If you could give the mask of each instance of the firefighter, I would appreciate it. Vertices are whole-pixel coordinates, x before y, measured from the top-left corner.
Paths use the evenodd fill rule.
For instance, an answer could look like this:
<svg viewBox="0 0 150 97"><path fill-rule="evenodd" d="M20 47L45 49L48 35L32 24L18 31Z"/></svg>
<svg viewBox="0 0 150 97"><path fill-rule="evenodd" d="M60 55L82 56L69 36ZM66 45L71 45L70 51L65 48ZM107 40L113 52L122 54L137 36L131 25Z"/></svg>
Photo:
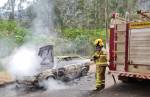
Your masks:
<svg viewBox="0 0 150 97"><path fill-rule="evenodd" d="M92 59L95 63L96 65L96 91L99 91L105 88L105 73L107 65L107 55L105 50L103 46L104 46L102 39L96 39L94 43L95 47L95 52Z"/></svg>

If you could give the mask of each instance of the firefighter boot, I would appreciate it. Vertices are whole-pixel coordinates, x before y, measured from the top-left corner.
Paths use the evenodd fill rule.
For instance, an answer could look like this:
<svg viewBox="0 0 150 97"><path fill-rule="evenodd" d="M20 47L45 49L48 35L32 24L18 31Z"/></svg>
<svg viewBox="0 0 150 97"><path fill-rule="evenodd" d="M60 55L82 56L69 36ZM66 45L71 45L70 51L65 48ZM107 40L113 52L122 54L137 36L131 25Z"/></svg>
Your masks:
<svg viewBox="0 0 150 97"><path fill-rule="evenodd" d="M105 85L103 84L98 87L95 87L97 88L93 91L100 91L104 89L105 87Z"/></svg>

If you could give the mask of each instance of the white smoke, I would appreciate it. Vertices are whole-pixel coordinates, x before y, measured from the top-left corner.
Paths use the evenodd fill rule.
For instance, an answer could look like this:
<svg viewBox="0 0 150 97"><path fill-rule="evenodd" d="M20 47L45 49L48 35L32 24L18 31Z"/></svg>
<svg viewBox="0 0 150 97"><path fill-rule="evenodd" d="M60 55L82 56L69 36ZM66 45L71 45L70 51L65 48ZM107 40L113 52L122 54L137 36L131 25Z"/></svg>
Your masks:
<svg viewBox="0 0 150 97"><path fill-rule="evenodd" d="M12 56L10 58L9 62L8 67L7 67L10 73L15 77L17 76L18 77L33 75L37 72L38 68L40 68L40 60L41 60L37 55L36 49L32 47L24 46L16 50Z"/></svg>
<svg viewBox="0 0 150 97"><path fill-rule="evenodd" d="M55 16L53 11L54 5L54 1L52 0L41 0L37 1L34 5L34 12L36 13L36 17L33 22L32 26L31 30L32 28L33 37L39 37L37 38L41 37L45 39L55 38L57 37L57 33L54 30L54 18ZM52 39L50 40L48 41L52 41Z"/></svg>
<svg viewBox="0 0 150 97"><path fill-rule="evenodd" d="M9 55L12 51L12 49L14 49L17 44L16 44L14 39L7 38L5 37L6 38L1 38L0 41L0 58L2 58Z"/></svg>
<svg viewBox="0 0 150 97"><path fill-rule="evenodd" d="M26 42L21 47L14 50L15 49L11 49L12 54L3 61L3 66L5 66L8 71L15 77L16 76L22 77L25 76L30 75L30 76L35 74L36 73L38 68L40 68L41 57L40 59L38 56L38 51L37 49L41 46L43 46L49 44L54 44L54 41L58 33L54 32L53 15L54 17L53 8L53 0L39 0L33 5L34 7L34 11L36 14L36 16L34 20L33 21L31 28L32 34L28 35ZM7 50L3 52L6 52L9 50L0 48L0 51L5 50ZM3 43L1 42L0 42L1 45ZM2 53L4 54L6 53ZM8 65L5 65L6 64Z"/></svg>
<svg viewBox="0 0 150 97"><path fill-rule="evenodd" d="M61 81L57 80L56 80L52 78L47 79L49 80L45 80L41 82L40 81L40 86L41 86L46 89L48 90L46 91L56 90L60 90L70 88Z"/></svg>
<svg viewBox="0 0 150 97"><path fill-rule="evenodd" d="M66 86L63 82L54 80L55 79L49 79L48 82L48 90L59 90L68 88L70 88Z"/></svg>
<svg viewBox="0 0 150 97"><path fill-rule="evenodd" d="M17 77L31 76L35 75L35 74L40 72L38 71L41 66L40 64L41 62L41 57L40 59L37 55L38 50L34 49L41 46L49 44L55 44L55 40L56 42L58 39L57 34L58 33L54 31L54 22L53 24L54 18L53 20L54 16L53 10L54 4L53 0L40 0L36 2L34 6L34 12L36 13L36 17L33 21L32 28L31 26L32 34L27 40L26 44L24 45L18 49L17 48L12 56L11 56L9 64L9 71L13 76L19 78ZM48 88L48 90L54 90L63 89L67 88L65 84L59 81L53 80L54 79L50 79L47 81L41 82L41 85L45 83ZM29 45L25 45L27 44L31 44ZM35 44L36 46L36 47L34 46Z"/></svg>
<svg viewBox="0 0 150 97"><path fill-rule="evenodd" d="M36 73L38 68L40 68L40 59L42 59L38 57L37 51L34 46L35 44L37 48L41 46L39 45L45 45L51 42L47 42L49 41L47 40L52 41L52 40L53 37L56 37L55 31L54 33L53 30L54 29L52 16L53 16L53 0L39 0L33 5L34 7L34 11L36 14L36 16L34 20L33 21L31 29L32 33L30 37L29 37L24 45L18 49L15 50L15 51L10 58L9 66L10 68L8 69L11 73L12 74L16 76L25 76L30 75L30 76L35 74ZM30 46L29 46L25 44L30 44ZM52 38L50 38L51 36Z"/></svg>

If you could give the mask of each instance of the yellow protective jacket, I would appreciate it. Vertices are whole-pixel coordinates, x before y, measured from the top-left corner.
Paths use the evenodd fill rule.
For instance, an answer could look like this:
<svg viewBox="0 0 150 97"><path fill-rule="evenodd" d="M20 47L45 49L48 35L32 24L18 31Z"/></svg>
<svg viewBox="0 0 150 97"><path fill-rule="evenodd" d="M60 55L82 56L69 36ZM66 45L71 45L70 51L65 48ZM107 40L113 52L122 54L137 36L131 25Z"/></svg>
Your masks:
<svg viewBox="0 0 150 97"><path fill-rule="evenodd" d="M96 51L94 54L93 59L94 57L94 63L95 61L96 65L107 66L107 56L106 51L102 50L103 51Z"/></svg>

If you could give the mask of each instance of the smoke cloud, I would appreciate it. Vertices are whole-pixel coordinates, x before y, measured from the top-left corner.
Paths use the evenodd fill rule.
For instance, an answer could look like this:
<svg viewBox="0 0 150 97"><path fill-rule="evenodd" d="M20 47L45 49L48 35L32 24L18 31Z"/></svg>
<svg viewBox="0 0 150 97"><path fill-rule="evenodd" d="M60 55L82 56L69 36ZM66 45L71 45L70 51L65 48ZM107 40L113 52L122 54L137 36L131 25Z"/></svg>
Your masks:
<svg viewBox="0 0 150 97"><path fill-rule="evenodd" d="M49 44L54 45L56 44L57 46L54 47L55 51L56 51L59 53L66 52L64 51L67 50L72 50L74 49L69 49L73 47L72 43L71 43L66 40L57 37L57 32L54 31L54 15L55 17L53 10L54 0L38 0L34 6L34 10L36 14L36 16L34 20L33 21L31 29L32 33L27 39L26 43L21 46L20 48L16 48L13 52L12 55L7 58L7 60L5 60L5 64L9 64L4 66L6 67L6 68L15 79L17 77L21 78L25 76L32 76L36 74L41 66L40 67L41 60L42 59L38 57L38 48L45 45ZM49 89L61 89L66 88L64 84L53 80L49 80L48 83ZM58 43L59 45L57 45ZM66 47L67 49L65 49ZM65 50L63 50L64 48Z"/></svg>
<svg viewBox="0 0 150 97"><path fill-rule="evenodd" d="M39 0L34 6L34 11L36 14L36 18L34 20L32 24L32 28L31 28L33 36L34 37L43 38L47 40L50 39L49 41L51 41L57 37L57 33L54 30L54 15L55 17L53 10L54 5L54 1L52 0Z"/></svg>
<svg viewBox="0 0 150 97"><path fill-rule="evenodd" d="M34 7L34 11L36 14L36 16L34 20L33 21L31 28L32 33L27 39L26 43L21 46L21 47L16 49L13 54L9 57L10 60L7 67L9 72L15 77L15 76L20 77L26 76L30 75L31 76L37 73L37 71L40 67L41 58L38 57L38 51L37 49L41 46L48 44L53 44L53 40L57 35L54 31L53 33L54 28L53 23L53 18L52 20L53 14L53 0L39 0L33 5Z"/></svg>
<svg viewBox="0 0 150 97"><path fill-rule="evenodd" d="M66 86L63 82L54 80L55 79L49 79L48 82L48 90L59 90L68 88L70 88Z"/></svg>
<svg viewBox="0 0 150 97"><path fill-rule="evenodd" d="M47 88L47 91L56 90L60 90L70 88L62 82L57 80L52 79L54 78L50 78L47 80L43 80L45 81L40 82L40 87L41 85L43 88L43 85L46 90Z"/></svg>
<svg viewBox="0 0 150 97"><path fill-rule="evenodd" d="M0 41L0 50L1 54L0 52L0 58L2 58L9 55L15 47L17 44L16 44L14 39L6 38L1 38Z"/></svg>
<svg viewBox="0 0 150 97"><path fill-rule="evenodd" d="M21 47L15 51L14 50L14 54L8 59L10 59L8 65L8 67L7 67L10 73L15 77L17 76L18 77L25 76L34 75L40 67L40 61L41 59L37 56L37 52L35 51L37 51L34 47L24 46L22 47Z"/></svg>

